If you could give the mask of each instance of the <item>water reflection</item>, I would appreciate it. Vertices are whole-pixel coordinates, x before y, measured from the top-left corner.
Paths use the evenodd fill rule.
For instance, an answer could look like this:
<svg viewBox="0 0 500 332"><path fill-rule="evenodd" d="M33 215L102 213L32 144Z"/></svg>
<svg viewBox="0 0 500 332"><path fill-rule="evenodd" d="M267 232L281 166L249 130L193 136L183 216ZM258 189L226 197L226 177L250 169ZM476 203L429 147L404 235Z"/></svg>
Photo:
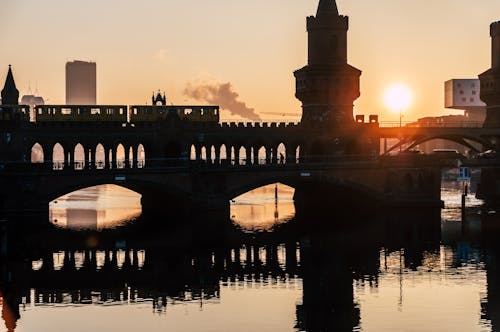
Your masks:
<svg viewBox="0 0 500 332"><path fill-rule="evenodd" d="M230 208L231 219L244 230L249 231L259 231L270 230L275 226L290 220L295 216L295 209L293 197L295 191L294 188L279 183L271 185L264 186L248 192L232 200Z"/></svg>
<svg viewBox="0 0 500 332"><path fill-rule="evenodd" d="M269 232L244 232L229 221L200 234L200 224L183 225L184 240L168 240L174 230L145 229L108 237L102 235L93 247L85 247L85 240L68 243L60 230L49 236L45 234L28 246L19 239L12 246L18 246L10 262L2 261L3 281L1 297L4 323L12 331L110 331L163 330L188 331L440 331L496 331L499 327L500 286L498 230L493 229L499 219L494 215L478 215L481 226L479 234L447 225L461 225L454 220L440 222L440 210L389 210L379 215L360 217L353 212L346 216L332 215L320 220L294 218Z"/></svg>
<svg viewBox="0 0 500 332"><path fill-rule="evenodd" d="M114 185L101 185L80 190L63 196L49 203L50 220L55 226L72 229L99 229L116 227L141 215L140 195L132 191L122 187Z"/></svg>

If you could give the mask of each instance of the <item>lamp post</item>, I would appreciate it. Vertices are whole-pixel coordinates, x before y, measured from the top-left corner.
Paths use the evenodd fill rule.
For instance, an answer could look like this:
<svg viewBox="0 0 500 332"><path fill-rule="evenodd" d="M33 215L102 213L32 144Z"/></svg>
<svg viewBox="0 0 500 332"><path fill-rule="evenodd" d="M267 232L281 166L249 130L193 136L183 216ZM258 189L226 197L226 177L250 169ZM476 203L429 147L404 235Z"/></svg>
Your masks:
<svg viewBox="0 0 500 332"><path fill-rule="evenodd" d="M396 84L388 88L385 94L385 102L389 109L395 112L399 112L399 127L400 151L402 151L401 141L403 136L402 133L402 124L403 110L407 109L411 103L411 99L412 99L410 90L405 86L400 84Z"/></svg>

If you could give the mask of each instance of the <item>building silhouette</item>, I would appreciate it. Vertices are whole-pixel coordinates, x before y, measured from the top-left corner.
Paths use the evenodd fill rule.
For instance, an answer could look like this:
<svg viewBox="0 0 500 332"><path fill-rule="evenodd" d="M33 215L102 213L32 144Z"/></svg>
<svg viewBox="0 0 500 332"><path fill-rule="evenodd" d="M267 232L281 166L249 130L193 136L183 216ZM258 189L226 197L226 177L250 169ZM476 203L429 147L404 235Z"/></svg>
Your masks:
<svg viewBox="0 0 500 332"><path fill-rule="evenodd" d="M66 105L96 105L96 62L88 62L76 60L66 63Z"/></svg>
<svg viewBox="0 0 500 332"><path fill-rule="evenodd" d="M294 73L296 80L296 96L302 103L303 114L301 122L306 125L328 128L337 128L353 125L353 103L360 95L360 88L359 88L361 71L347 63L347 45L348 17L339 14L335 0L320 0L316 15L307 17L308 45L308 64Z"/></svg>
<svg viewBox="0 0 500 332"><path fill-rule="evenodd" d="M19 103L19 92L16 86L13 76L11 66L10 64L9 67L6 79L3 90L1 91L2 105L18 105Z"/></svg>
<svg viewBox="0 0 500 332"><path fill-rule="evenodd" d="M480 97L482 101L486 103L487 107L487 115L483 126L488 128L495 127L500 127L500 21L490 24L490 33L492 45L492 64L490 69L479 75L481 90Z"/></svg>

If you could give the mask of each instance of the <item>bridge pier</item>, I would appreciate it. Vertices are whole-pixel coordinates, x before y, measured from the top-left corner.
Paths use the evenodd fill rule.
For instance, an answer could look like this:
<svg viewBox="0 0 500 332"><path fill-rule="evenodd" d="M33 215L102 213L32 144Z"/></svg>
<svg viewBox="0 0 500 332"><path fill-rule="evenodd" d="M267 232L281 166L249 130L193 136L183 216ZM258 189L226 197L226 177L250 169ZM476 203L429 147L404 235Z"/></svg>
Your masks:
<svg viewBox="0 0 500 332"><path fill-rule="evenodd" d="M491 167L486 169L486 167L481 169L481 177L480 182L478 185L476 197L485 200L487 204L496 206L500 204L500 168Z"/></svg>

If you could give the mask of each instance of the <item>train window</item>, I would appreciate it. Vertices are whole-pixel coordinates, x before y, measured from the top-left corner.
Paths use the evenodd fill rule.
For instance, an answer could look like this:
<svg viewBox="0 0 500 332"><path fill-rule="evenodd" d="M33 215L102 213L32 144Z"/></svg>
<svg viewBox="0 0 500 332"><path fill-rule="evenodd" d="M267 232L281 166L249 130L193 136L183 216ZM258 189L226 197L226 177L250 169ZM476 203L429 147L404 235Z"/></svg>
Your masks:
<svg viewBox="0 0 500 332"><path fill-rule="evenodd" d="M71 108L61 108L61 114L66 115L70 115L71 113Z"/></svg>
<svg viewBox="0 0 500 332"><path fill-rule="evenodd" d="M202 110L201 108L200 113L203 117L204 112L203 108Z"/></svg>
<svg viewBox="0 0 500 332"><path fill-rule="evenodd" d="M100 113L101 110L98 108L91 108L91 114L93 115L97 114L101 114Z"/></svg>
<svg viewBox="0 0 500 332"><path fill-rule="evenodd" d="M190 115L192 113L192 109L184 109L184 115Z"/></svg>
<svg viewBox="0 0 500 332"><path fill-rule="evenodd" d="M217 115L218 111L218 109L214 109L214 115Z"/></svg>
<svg viewBox="0 0 500 332"><path fill-rule="evenodd" d="M42 115L43 111L42 112L42 108L39 108L38 110L38 114L41 115Z"/></svg>
<svg viewBox="0 0 500 332"><path fill-rule="evenodd" d="M134 108L133 111L134 115L137 115L138 113L137 108Z"/></svg>
<svg viewBox="0 0 500 332"><path fill-rule="evenodd" d="M123 115L123 108L120 108L119 110L119 114L122 115Z"/></svg>

